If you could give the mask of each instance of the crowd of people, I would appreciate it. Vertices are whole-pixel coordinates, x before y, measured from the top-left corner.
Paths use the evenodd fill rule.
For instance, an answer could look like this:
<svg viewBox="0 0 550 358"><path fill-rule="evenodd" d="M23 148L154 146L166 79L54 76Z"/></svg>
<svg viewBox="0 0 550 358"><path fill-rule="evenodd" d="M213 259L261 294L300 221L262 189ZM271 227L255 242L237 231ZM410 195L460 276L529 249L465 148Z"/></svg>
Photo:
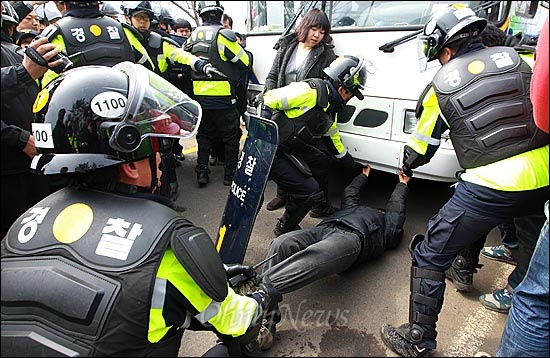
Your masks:
<svg viewBox="0 0 550 358"><path fill-rule="evenodd" d="M231 185L238 165L246 87L252 70L253 54L245 49L244 37L232 30L233 21L219 1L198 1L196 10L202 22L194 28L187 19L175 19L167 8L154 9L150 1L122 2L121 8L97 1L2 1L2 184L2 356L104 355L177 356L185 329L213 331L219 342L203 356L259 356L272 347L281 315L279 308L283 295L376 258L403 241L408 184L417 168L428 163L438 149L442 133L448 130L461 167L453 195L428 222L425 233L416 235L407 243L411 255L409 321L397 326L386 324L380 328L383 342L400 356L428 356L437 349L437 320L442 308L447 279L463 292L471 291L480 256L515 264L506 287L479 297L483 307L509 314L496 356L548 356L549 323L548 250L549 151L548 122L548 18L536 46L506 43L506 35L464 5L451 5L433 14L420 37L427 61L438 61L442 67L420 96L416 114L419 122L404 148L395 187L384 209L364 205L361 198L373 169L356 163L339 137L336 118L351 98L362 100L367 75L365 58L335 53L329 18L321 9L309 9L293 31L281 39L260 100L261 116L278 124L279 144L268 178L277 184L277 196L266 205L266 210L284 209L265 257L273 257L258 274L251 266L223 264L208 233L179 214L177 168L185 159L180 140L196 137L198 149L195 171L199 191L210 183L210 165L223 164L223 185ZM355 177L342 193L341 208L332 207L328 199L328 174L337 165ZM253 285L244 293L229 284L233 276L247 276ZM495 247L484 246L489 231L500 228L503 244ZM314 227L300 227L306 214L322 220ZM448 81L449 72L461 80Z"/></svg>

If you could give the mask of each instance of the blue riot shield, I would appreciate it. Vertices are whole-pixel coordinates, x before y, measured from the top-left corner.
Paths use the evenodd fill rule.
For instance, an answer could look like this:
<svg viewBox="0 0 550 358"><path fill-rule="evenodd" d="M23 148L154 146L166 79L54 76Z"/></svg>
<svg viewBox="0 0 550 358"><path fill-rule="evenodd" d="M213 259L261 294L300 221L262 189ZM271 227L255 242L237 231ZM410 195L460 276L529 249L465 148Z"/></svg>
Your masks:
<svg viewBox="0 0 550 358"><path fill-rule="evenodd" d="M277 126L274 122L255 115L250 115L248 126L248 134L238 164L225 207L218 233L216 248L225 264L242 264L256 217L267 182L271 166L273 162L278 142L278 131Z"/></svg>

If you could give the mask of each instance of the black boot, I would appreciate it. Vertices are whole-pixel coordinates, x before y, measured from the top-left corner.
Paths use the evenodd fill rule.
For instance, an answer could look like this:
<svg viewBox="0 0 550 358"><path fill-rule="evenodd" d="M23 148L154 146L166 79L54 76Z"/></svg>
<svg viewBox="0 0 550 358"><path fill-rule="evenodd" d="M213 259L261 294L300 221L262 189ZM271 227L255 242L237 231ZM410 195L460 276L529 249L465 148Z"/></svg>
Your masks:
<svg viewBox="0 0 550 358"><path fill-rule="evenodd" d="M195 167L195 171L197 174L197 182L200 186L204 186L209 183L209 175L210 171L207 165L200 165L200 164Z"/></svg>
<svg viewBox="0 0 550 358"><path fill-rule="evenodd" d="M273 233L277 236L293 231L302 229L299 224L311 208L304 200L287 199L285 210L281 218L279 218Z"/></svg>
<svg viewBox="0 0 550 358"><path fill-rule="evenodd" d="M231 169L225 168L224 175L223 184L227 186L231 184L233 180L235 172L235 169Z"/></svg>
<svg viewBox="0 0 550 358"><path fill-rule="evenodd" d="M437 334L435 327L443 302L445 276L443 272L419 268L412 265L410 277L411 283L410 287L409 308L409 322L398 327L394 327L390 325L384 325L381 330L381 335L385 344L395 352L402 356L409 357L422 357L430 355L432 348L435 348L435 341ZM439 282L443 289L438 289L433 296L428 296L424 294L428 289L423 281L426 279L433 281Z"/></svg>
<svg viewBox="0 0 550 358"><path fill-rule="evenodd" d="M473 289L473 274L478 271L476 270L484 265L478 264L478 259L468 258L463 257L465 256L458 255L453 262L451 267L445 271L446 278L450 280L454 284L458 291L463 292L471 292Z"/></svg>

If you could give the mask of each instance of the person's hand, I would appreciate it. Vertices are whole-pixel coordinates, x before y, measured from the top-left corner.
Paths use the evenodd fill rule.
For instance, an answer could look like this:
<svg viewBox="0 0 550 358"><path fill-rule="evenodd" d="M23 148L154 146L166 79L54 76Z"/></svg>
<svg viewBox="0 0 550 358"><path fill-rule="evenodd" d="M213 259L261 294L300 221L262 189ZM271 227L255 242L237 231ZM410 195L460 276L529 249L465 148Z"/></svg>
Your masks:
<svg viewBox="0 0 550 358"><path fill-rule="evenodd" d="M35 49L38 54L44 58L48 64L51 69L62 64L62 59L55 60L50 62L51 59L58 54L58 50L56 46L48 42L48 39L44 36L33 41L29 46ZM34 80L44 75L49 68L38 64L26 55L24 55L22 62L23 66L29 74Z"/></svg>
<svg viewBox="0 0 550 358"><path fill-rule="evenodd" d="M224 266L228 279L230 279L236 276L241 274L247 277L248 278L254 278L257 274L253 267L244 265L234 264L236 265Z"/></svg>
<svg viewBox="0 0 550 358"><path fill-rule="evenodd" d="M371 166L368 164L367 164L363 167L362 172L363 174L368 177L370 174L371 170Z"/></svg>
<svg viewBox="0 0 550 358"><path fill-rule="evenodd" d="M411 178L411 177L405 174L404 171L400 170L401 171L398 171L399 182L406 184L408 184L408 183Z"/></svg>
<svg viewBox="0 0 550 358"><path fill-rule="evenodd" d="M38 154L35 144L34 137L31 135L30 135L26 145L25 146L23 150L23 152L27 155L32 159L34 156Z"/></svg>

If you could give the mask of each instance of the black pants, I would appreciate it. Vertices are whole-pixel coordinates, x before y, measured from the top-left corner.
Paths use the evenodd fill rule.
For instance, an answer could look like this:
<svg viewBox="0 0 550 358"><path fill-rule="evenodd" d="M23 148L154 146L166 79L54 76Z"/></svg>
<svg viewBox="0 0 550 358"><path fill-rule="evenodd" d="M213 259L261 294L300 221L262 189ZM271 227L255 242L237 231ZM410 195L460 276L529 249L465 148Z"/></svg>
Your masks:
<svg viewBox="0 0 550 358"><path fill-rule="evenodd" d="M204 109L201 121L197 134L197 142L198 146L197 161L198 165L208 166L209 157L215 138L220 137L223 142L225 157L225 167L226 171L235 171L238 159L240 138L242 134L240 127L240 117L236 107L231 108L218 110Z"/></svg>

